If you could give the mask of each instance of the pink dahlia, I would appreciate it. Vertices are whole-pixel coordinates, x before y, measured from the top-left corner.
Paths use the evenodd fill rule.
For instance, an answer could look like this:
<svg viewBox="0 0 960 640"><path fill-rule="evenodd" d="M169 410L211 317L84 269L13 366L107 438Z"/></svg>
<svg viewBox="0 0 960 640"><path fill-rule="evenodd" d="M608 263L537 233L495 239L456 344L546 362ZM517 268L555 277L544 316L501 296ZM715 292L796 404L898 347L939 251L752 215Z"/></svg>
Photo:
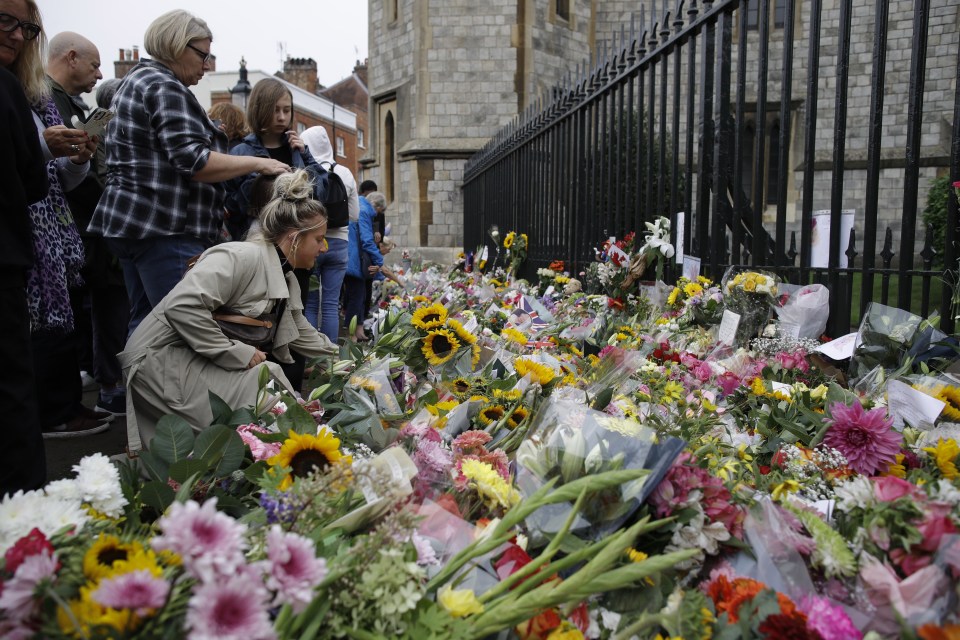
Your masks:
<svg viewBox="0 0 960 640"><path fill-rule="evenodd" d="M216 511L216 498L212 498L202 505L192 500L185 503L174 503L157 524L163 533L152 541L153 548L158 551L169 550L181 556L185 568L191 576L207 582L223 576L233 575L245 562L244 556L246 527L229 516Z"/></svg>
<svg viewBox="0 0 960 640"><path fill-rule="evenodd" d="M863 475L871 475L888 468L889 464L895 461L896 454L900 452L903 436L892 428L892 418L888 418L885 409L880 407L866 411L858 401L849 406L838 401L830 406L830 418L824 418L825 422L831 423L822 443L839 451L845 456L851 469Z"/></svg>
<svg viewBox="0 0 960 640"><path fill-rule="evenodd" d="M313 598L313 589L327 576L326 559L316 557L314 542L295 533L285 533L278 525L274 525L267 534L268 575L265 586L277 593L274 605L290 604L295 613L300 613Z"/></svg>
<svg viewBox="0 0 960 640"><path fill-rule="evenodd" d="M150 615L150 610L158 609L164 606L171 587L168 582L162 578L155 577L149 570L137 570L101 580L98 587L91 595L94 601L105 607L116 609L132 609L141 617Z"/></svg>
<svg viewBox="0 0 960 640"><path fill-rule="evenodd" d="M199 585L189 601L186 622L189 632L187 637L191 640L261 640L275 637L266 606L266 594L261 583L243 575L237 575L231 578Z"/></svg>

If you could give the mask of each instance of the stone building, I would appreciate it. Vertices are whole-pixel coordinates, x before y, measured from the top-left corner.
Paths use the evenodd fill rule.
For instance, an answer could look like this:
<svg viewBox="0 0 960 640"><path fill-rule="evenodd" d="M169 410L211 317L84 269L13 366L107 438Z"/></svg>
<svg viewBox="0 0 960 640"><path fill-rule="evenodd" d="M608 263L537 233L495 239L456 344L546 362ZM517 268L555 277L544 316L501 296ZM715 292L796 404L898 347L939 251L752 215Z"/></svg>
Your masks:
<svg viewBox="0 0 960 640"><path fill-rule="evenodd" d="M504 126L549 93L551 87L593 55L600 55L634 25L654 17L641 12L641 3L615 0L493 0L481 4L457 0L369 0L370 109L369 147L361 162L385 192L390 203L387 214L401 247L461 247L463 225L462 180L465 161ZM946 170L952 130L958 43L960 39L960 5L953 0L931 0L924 94L919 208L923 209L928 181ZM786 0L768 0L771 38L766 116L763 123L751 121L752 135L764 134L767 163L772 154L769 146L780 126L788 126L788 211L793 229L798 223L802 190L803 125L810 0L797 0L789 123L778 122ZM880 197L881 231L889 225L897 235L902 217L910 52L913 39L913 4L908 0L890 0L884 117L883 172ZM874 0L853 0L844 208L863 212L867 132L876 4ZM815 210L830 207L839 0L823 0L817 131ZM758 10L755 0L748 5L747 110L756 113L757 33ZM762 202L768 216L775 211L771 195L778 176L761 166ZM658 12L677 3L650 3ZM755 170L752 155L744 159L745 169Z"/></svg>

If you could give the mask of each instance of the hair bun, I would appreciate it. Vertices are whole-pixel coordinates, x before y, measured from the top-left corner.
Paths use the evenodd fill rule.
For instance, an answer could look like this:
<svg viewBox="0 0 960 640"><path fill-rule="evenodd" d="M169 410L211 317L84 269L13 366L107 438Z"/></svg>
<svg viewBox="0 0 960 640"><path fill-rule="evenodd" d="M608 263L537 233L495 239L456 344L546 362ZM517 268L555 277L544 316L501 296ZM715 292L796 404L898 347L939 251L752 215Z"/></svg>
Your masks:
<svg viewBox="0 0 960 640"><path fill-rule="evenodd" d="M279 198L285 201L295 203L310 199L313 195L313 182L307 171L301 169L288 173L282 174L276 178L274 185L274 197Z"/></svg>

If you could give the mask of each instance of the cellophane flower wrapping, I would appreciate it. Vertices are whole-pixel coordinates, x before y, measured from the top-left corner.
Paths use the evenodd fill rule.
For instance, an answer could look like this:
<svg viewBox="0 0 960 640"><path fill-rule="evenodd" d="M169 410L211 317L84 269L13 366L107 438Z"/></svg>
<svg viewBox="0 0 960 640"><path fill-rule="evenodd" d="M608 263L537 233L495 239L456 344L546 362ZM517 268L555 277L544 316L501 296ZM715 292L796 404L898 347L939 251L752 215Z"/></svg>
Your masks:
<svg viewBox="0 0 960 640"><path fill-rule="evenodd" d="M551 398L540 409L518 449L516 457L517 470L516 481L522 496L529 497L547 481L557 478L557 486L600 472L627 469L649 469L651 474L638 480L588 496L580 513L576 516L570 532L584 538L600 539L617 529L633 514L656 486L681 451L684 443L676 438L663 438L633 419L617 418L566 399ZM542 507L526 520L532 537L549 537L561 529L571 512L572 502Z"/></svg>
<svg viewBox="0 0 960 640"><path fill-rule="evenodd" d="M736 346L749 346L749 341L760 334L769 321L779 290L779 280L775 274L763 271L730 266L721 280L721 287L725 308L739 316L735 341Z"/></svg>
<svg viewBox="0 0 960 640"><path fill-rule="evenodd" d="M877 303L871 302L862 318L857 337L855 349L850 363L849 376L851 386L878 367L886 371L897 369L913 346L922 321L921 317L910 312Z"/></svg>
<svg viewBox="0 0 960 640"><path fill-rule="evenodd" d="M812 284L800 287L793 285L781 285L780 305L775 307L784 334L802 338L819 338L825 331L830 312L830 294L828 288L821 284ZM782 291L788 287L793 290L788 293ZM793 330L783 330L789 326Z"/></svg>

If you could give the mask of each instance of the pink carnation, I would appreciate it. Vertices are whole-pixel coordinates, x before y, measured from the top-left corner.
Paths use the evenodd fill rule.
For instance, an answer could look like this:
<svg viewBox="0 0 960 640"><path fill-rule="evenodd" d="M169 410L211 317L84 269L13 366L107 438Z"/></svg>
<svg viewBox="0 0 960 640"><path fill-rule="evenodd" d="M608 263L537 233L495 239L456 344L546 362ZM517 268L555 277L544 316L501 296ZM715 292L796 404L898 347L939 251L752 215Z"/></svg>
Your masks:
<svg viewBox="0 0 960 640"><path fill-rule="evenodd" d="M736 537L742 537L745 512L732 502L732 496L720 478L697 466L694 457L688 452L683 452L651 495L650 499L659 517L665 517L692 505L697 502L711 521L723 523L730 534Z"/></svg>
<svg viewBox="0 0 960 640"><path fill-rule="evenodd" d="M281 447L280 443L266 443L254 434L259 433L265 434L272 433L267 429L256 424L248 424L237 427L237 432L243 441L249 448L255 461L262 461L279 454Z"/></svg>
<svg viewBox="0 0 960 640"><path fill-rule="evenodd" d="M41 530L35 527L26 535L20 538L13 546L8 549L4 555L5 563L5 570L11 574L15 573L17 569L27 557L41 553L45 551L52 554L54 552L54 548Z"/></svg>
<svg viewBox="0 0 960 640"><path fill-rule="evenodd" d="M900 450L903 436L892 428L892 418L888 418L885 409L880 407L866 411L858 401L849 406L838 401L830 406L830 418L824 418L825 422L831 423L823 441L825 445L838 450L845 456L851 469L863 475L872 475L889 467Z"/></svg>
<svg viewBox="0 0 960 640"><path fill-rule="evenodd" d="M92 598L102 606L115 609L132 609L140 616L148 616L151 609L158 609L164 606L171 586L164 579L153 576L149 570L138 570L103 579L96 590L91 594Z"/></svg>
<svg viewBox="0 0 960 640"><path fill-rule="evenodd" d="M732 394L740 387L742 383L741 379L731 372L725 372L716 378L724 396Z"/></svg>

